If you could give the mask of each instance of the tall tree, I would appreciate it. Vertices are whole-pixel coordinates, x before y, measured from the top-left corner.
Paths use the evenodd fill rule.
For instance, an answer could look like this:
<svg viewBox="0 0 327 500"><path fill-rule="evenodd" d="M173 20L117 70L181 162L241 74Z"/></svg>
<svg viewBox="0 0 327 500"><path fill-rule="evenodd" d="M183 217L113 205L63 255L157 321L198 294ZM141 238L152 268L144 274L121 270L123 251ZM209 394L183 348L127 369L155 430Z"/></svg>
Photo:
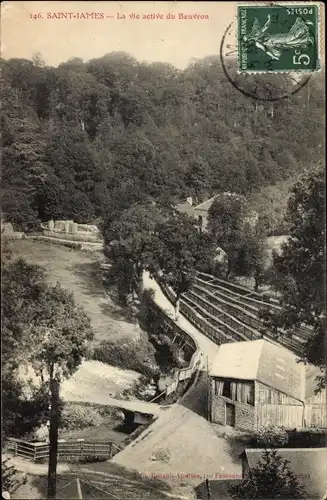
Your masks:
<svg viewBox="0 0 327 500"><path fill-rule="evenodd" d="M240 247L236 262L236 270L240 275L253 277L255 282L255 289L257 291L264 277L264 273L267 267L267 236L263 222L259 219L255 224L247 223L244 226L244 230L242 236L242 243Z"/></svg>
<svg viewBox="0 0 327 500"><path fill-rule="evenodd" d="M267 318L268 324L277 324L287 330L294 329L302 324L312 327L314 334L307 344L306 353L306 359L323 369L325 365L325 328L326 324L325 309L325 228L325 182L323 165L301 175L291 191L288 209L288 215L290 226L290 236L283 246L280 255L274 254L274 267L276 275L276 286L282 295L282 310L277 317L273 315ZM320 381L324 384L324 376Z"/></svg>
<svg viewBox="0 0 327 500"><path fill-rule="evenodd" d="M17 418L20 414L22 419L18 425L17 432L21 431L36 422L44 409L45 398L42 392L44 388L43 384L56 378L69 377L78 367L87 351L87 343L93 336L89 319L83 310L76 305L71 294L61 288L59 284L52 286L46 282L44 271L38 266L27 264L23 259L6 261L2 267L2 310L3 314L2 343L4 357L3 370L4 397L9 401L14 400L8 405L6 417L6 428L12 428L17 419L12 417L17 410ZM28 400L24 396L24 388L17 377L17 369L22 365L33 367L36 373L40 375L41 382L40 389L35 391L33 397ZM16 410L12 409L16 404Z"/></svg>
<svg viewBox="0 0 327 500"><path fill-rule="evenodd" d="M152 244L156 226L164 217L164 211L153 204L137 204L122 213L120 217L109 226L104 233L106 246L106 254L113 265L111 275L115 275L121 300L128 295L139 291L142 281L142 275L144 271L148 266Z"/></svg>
<svg viewBox="0 0 327 500"><path fill-rule="evenodd" d="M191 286L196 272L196 267L210 249L206 246L207 240L200 234L195 221L183 214L175 214L162 223L157 225L152 243L152 249L148 267L151 274L173 288L176 294L175 313L176 318L178 317L180 300L182 294L186 292Z"/></svg>
<svg viewBox="0 0 327 500"><path fill-rule="evenodd" d="M252 220L254 216L249 205L243 196L232 193L222 193L216 197L209 210L208 219L208 230L215 243L227 254L228 260L227 279L236 272L241 250L244 248L246 235L250 226L256 222Z"/></svg>

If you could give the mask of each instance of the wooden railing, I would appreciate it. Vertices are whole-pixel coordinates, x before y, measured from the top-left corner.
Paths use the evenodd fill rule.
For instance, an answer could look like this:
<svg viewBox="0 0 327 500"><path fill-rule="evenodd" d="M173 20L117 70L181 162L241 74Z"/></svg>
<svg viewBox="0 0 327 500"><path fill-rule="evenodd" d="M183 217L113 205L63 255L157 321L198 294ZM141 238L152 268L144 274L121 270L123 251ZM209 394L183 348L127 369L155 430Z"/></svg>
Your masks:
<svg viewBox="0 0 327 500"><path fill-rule="evenodd" d="M120 448L111 442L103 441L86 441L82 439L68 441L64 440L58 440L58 459L69 458L75 459L89 457L100 457L111 458L120 451ZM14 455L32 459L35 462L41 459L48 459L49 455L49 443L45 442L29 442L21 439L9 438L8 440L7 447L8 451L11 451Z"/></svg>
<svg viewBox="0 0 327 500"><path fill-rule="evenodd" d="M218 344L235 341L235 338L232 337L229 332L224 331L224 329L215 327L212 323L199 314L196 309L191 306L187 304L185 300L181 299L180 304L180 312L195 326L201 331L209 338ZM176 295L174 291L168 286L162 282L159 282L161 288L163 292L170 302L175 303L176 299Z"/></svg>
<svg viewBox="0 0 327 500"><path fill-rule="evenodd" d="M212 276L205 273L197 273L196 277L196 281L201 282L212 289L212 291L219 290L223 291L227 295L229 295L239 299L250 305L262 308L266 308L278 311L281 307L276 299L273 299L267 295L258 293L250 290L243 287Z"/></svg>
<svg viewBox="0 0 327 500"><path fill-rule="evenodd" d="M221 307L211 302L207 295L205 298L196 291L190 290L185 296L186 301L190 300L201 307L204 312L210 313L217 323L217 326L225 329L233 336L235 332L243 338L247 340L255 340L262 337L259 330L253 328L242 322L233 315L227 312Z"/></svg>
<svg viewBox="0 0 327 500"><path fill-rule="evenodd" d="M164 392L160 395L169 395L176 391L180 382L191 378L195 372L199 368L201 357L201 353L197 344L196 340L192 338L190 334L183 329L156 303L152 300L152 306L160 316L163 324L166 326L167 333L174 337L174 341L178 343L191 356L190 361L187 367L175 370L174 379L166 388ZM171 294L172 302L173 298Z"/></svg>
<svg viewBox="0 0 327 500"><path fill-rule="evenodd" d="M222 308L223 304L220 307L216 305L220 298L216 298L214 293L210 293L210 302L204 298L205 294L205 288L197 286L200 280L196 280L195 286L196 294L192 290L183 295L180 302L180 311L188 320L210 339L219 345L223 343L239 341L253 340L262 338L277 345L282 345L300 356L303 354L303 343L291 337L281 335L278 339L272 337L267 330L263 328L262 322L254 315L243 309L240 303L237 307L238 313L236 318L235 309L237 301L235 299L233 306L229 304L229 311L225 312ZM176 302L176 296L173 290L164 284L160 283L163 292L171 302ZM229 300L227 296L225 302ZM246 324L242 323L246 320Z"/></svg>

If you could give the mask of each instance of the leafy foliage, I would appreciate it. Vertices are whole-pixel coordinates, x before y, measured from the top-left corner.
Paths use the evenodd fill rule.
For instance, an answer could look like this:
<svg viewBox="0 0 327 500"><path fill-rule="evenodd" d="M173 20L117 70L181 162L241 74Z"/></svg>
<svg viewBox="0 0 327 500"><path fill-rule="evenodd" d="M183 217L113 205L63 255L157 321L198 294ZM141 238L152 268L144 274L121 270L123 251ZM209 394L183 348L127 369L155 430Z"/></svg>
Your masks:
<svg viewBox="0 0 327 500"><path fill-rule="evenodd" d="M234 499L250 499L254 498L263 499L279 498L290 499L295 499L306 498L304 489L299 483L295 475L289 467L289 462L283 459L278 455L276 450L265 450L262 455L262 458L256 467L247 472L246 476L242 482L230 488L230 493Z"/></svg>
<svg viewBox="0 0 327 500"><path fill-rule="evenodd" d="M279 427L272 425L260 428L255 434L254 440L257 447L271 448L272 447L279 447L283 446L288 443L288 435L286 431L283 427Z"/></svg>
<svg viewBox="0 0 327 500"><path fill-rule="evenodd" d="M289 223L287 219L287 207L290 194L290 190L296 180L296 174L287 179L275 182L275 184L266 186L257 191L251 193L249 197L249 202L256 212L260 214L261 220L265 230L268 235L285 235L289 233Z"/></svg>
<svg viewBox="0 0 327 500"><path fill-rule="evenodd" d="M203 244L205 240L198 231L195 221L182 214L175 214L156 227L155 235L152 246L151 259L148 269L152 275L159 276L161 280L170 286L175 290L178 300L182 293L186 292L190 287L192 283L195 271L196 264L202 256L201 249L203 253L204 248Z"/></svg>
<svg viewBox="0 0 327 500"><path fill-rule="evenodd" d="M28 264L22 259L4 261L2 268L3 323L2 328L3 367L2 381L4 402L3 419L3 432L7 435L21 436L29 432L43 422L48 409L48 381L44 377L45 373L51 378L71 375L78 367L86 353L87 343L93 337L89 320L83 310L76 306L73 297L58 285L52 286L47 284L44 271L38 266ZM42 383L38 388L28 385L19 379L17 370L21 366L32 366L36 372L40 374Z"/></svg>
<svg viewBox="0 0 327 500"><path fill-rule="evenodd" d="M113 264L110 274L116 281L120 296L123 297L134 292L137 292L141 282L142 273L147 266L151 256L152 242L156 224L164 218L162 211L152 204L147 205L143 204L139 205L134 205L122 213L120 217L111 224L106 221L104 229L105 242L107 243L106 250L106 255Z"/></svg>
<svg viewBox="0 0 327 500"><path fill-rule="evenodd" d="M137 201L158 200L165 192L177 200L191 194L201 200L215 192L231 190L244 194L284 180L311 164L313 156L322 158L323 128L323 75L314 75L305 89L288 99L273 104L254 102L233 88L225 77L218 57L209 57L192 63L183 72L167 64L138 62L128 54L116 52L85 63L77 58L60 64L58 68L47 67L39 54L34 55L33 60L13 59L1 62L3 152L3 214L18 229L31 230L37 227L38 221L50 218L73 218L80 222L87 222L102 216L111 221Z"/></svg>
<svg viewBox="0 0 327 500"><path fill-rule="evenodd" d="M282 312L276 316L266 315L267 325L277 325L289 330L303 324L313 328L314 335L307 343L306 356L308 360L323 369L325 365L325 258L325 191L324 170L322 165L302 175L295 184L291 192L288 209L288 215L290 222L290 237L284 244L280 255L275 254L274 259L275 280L276 286L282 295Z"/></svg>
<svg viewBox="0 0 327 500"><path fill-rule="evenodd" d="M31 388L28 395L26 389L20 381L16 379L15 375L4 370L2 381L2 438L15 437L19 438L28 434L35 429L46 423L49 414L48 405L48 388L45 383L39 388Z"/></svg>
<svg viewBox="0 0 327 500"><path fill-rule="evenodd" d="M267 264L267 242L265 229L261 219L261 217L254 225L249 223L245 224L244 228L240 236L241 238L239 249L236 259L235 269L238 274L246 276L254 277L255 281L255 289L257 290L262 281L265 279Z"/></svg>
<svg viewBox="0 0 327 500"><path fill-rule="evenodd" d="M123 341L123 338L121 344L107 340L101 342L99 346L94 348L92 355L93 359L115 366L122 368L134 370L148 377L152 377L153 375L158 373L158 369L154 354L154 348L149 342L147 338L143 338L139 341L132 342Z"/></svg>
<svg viewBox="0 0 327 500"><path fill-rule="evenodd" d="M132 294L140 295L142 280L142 273L147 270L152 275L174 288L177 294L177 301L183 292L187 291L192 282L196 265L201 262L210 260L211 247L208 237L200 234L194 220L176 212L169 206L151 203L151 204L137 204L124 211L118 219L111 223L104 221L104 231L106 247L106 254L112 264L111 269L107 277L108 282L115 283L122 299Z"/></svg>
<svg viewBox="0 0 327 500"><path fill-rule="evenodd" d="M265 247L266 233L261 219L244 197L235 193L228 192L217 195L209 210L208 219L208 231L214 243L226 253L228 263L226 277L228 278L232 275L237 273L243 275L255 277L257 287L258 286L265 267Z"/></svg>

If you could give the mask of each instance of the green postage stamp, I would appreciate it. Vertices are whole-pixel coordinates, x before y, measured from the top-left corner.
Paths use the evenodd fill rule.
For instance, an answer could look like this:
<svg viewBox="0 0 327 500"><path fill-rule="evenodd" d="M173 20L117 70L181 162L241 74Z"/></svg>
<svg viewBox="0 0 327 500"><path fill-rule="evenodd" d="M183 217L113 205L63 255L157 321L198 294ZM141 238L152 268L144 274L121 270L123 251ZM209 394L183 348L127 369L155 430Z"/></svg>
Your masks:
<svg viewBox="0 0 327 500"><path fill-rule="evenodd" d="M290 72L299 71L312 72L320 69L319 54L319 5L306 2L297 4L292 2L288 4L280 3L238 5L237 10L238 67L240 73L262 72Z"/></svg>

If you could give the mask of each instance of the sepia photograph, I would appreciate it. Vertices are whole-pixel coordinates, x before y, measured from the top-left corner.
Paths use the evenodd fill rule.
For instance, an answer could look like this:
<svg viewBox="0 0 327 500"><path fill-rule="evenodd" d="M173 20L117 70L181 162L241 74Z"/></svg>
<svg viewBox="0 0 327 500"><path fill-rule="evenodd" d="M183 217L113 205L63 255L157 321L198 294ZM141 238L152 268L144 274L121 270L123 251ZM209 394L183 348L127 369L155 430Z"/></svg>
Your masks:
<svg viewBox="0 0 327 500"><path fill-rule="evenodd" d="M325 6L323 2L143 1L6 1L1 2L1 376L2 498L12 500L233 500L244 499L327 500L326 278L325 75Z"/></svg>

